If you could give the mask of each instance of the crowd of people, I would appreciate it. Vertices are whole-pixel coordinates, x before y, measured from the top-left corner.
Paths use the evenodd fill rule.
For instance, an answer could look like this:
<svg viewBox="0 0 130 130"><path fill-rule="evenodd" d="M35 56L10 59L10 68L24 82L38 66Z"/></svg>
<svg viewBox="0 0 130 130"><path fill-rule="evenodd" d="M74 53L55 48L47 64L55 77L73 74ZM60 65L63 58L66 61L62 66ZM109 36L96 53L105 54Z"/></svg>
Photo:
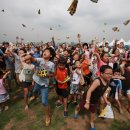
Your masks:
<svg viewBox="0 0 130 130"><path fill-rule="evenodd" d="M21 43L17 44L9 44L8 42L4 42L0 47L0 111L2 112L8 110L8 105L7 101L9 101L12 88L11 83L13 79L16 82L17 86L22 86L24 93L24 108L26 112L29 108L29 103L36 99L39 96L41 96L41 101L45 109L45 125L49 126L51 121L50 110L48 99L49 94L49 88L54 89L57 97L56 105L57 107L64 106L63 116L67 117L69 112L68 105L72 102L75 106L75 110L73 118L77 120L79 111L85 108L90 112L90 130L96 130L95 126L94 121L96 110L99 114L103 110L106 105L111 106L112 102L116 103L120 114L123 114L121 99L124 96L128 102L127 110L130 114L130 48L124 48L124 43L115 41L114 45L110 47L108 42L104 41L102 45L100 46L92 41L93 42L89 44L85 43L79 43L75 45L66 44L62 44L58 46L54 46L52 42L47 43L39 45L31 43L29 44L25 44ZM29 94L31 95L29 98Z"/></svg>

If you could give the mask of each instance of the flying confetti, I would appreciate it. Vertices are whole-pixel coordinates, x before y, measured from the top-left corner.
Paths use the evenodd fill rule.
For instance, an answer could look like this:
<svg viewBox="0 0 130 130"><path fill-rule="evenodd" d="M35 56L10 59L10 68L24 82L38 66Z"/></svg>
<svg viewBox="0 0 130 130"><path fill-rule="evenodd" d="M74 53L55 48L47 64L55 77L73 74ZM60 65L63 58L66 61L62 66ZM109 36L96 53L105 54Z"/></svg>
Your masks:
<svg viewBox="0 0 130 130"><path fill-rule="evenodd" d="M95 3L98 3L98 0L89 0Z"/></svg>
<svg viewBox="0 0 130 130"><path fill-rule="evenodd" d="M1 9L1 12L5 12L4 8L2 11Z"/></svg>
<svg viewBox="0 0 130 130"><path fill-rule="evenodd" d="M113 27L112 30L115 32L119 32L121 30L117 27Z"/></svg>
<svg viewBox="0 0 130 130"><path fill-rule="evenodd" d="M128 20L123 23L125 26L129 24L130 20Z"/></svg>
<svg viewBox="0 0 130 130"><path fill-rule="evenodd" d="M38 11L38 14L41 14L40 8Z"/></svg>
<svg viewBox="0 0 130 130"><path fill-rule="evenodd" d="M50 29L51 30L53 30L51 26Z"/></svg>
<svg viewBox="0 0 130 130"><path fill-rule="evenodd" d="M26 25L22 24L23 27L26 27Z"/></svg>
<svg viewBox="0 0 130 130"><path fill-rule="evenodd" d="M73 1L68 10L66 11L69 11L70 15L74 15L74 14L76 11L77 6L78 2L78 0L73 0Z"/></svg>
<svg viewBox="0 0 130 130"><path fill-rule="evenodd" d="M2 34L5 36L7 36L7 34Z"/></svg>

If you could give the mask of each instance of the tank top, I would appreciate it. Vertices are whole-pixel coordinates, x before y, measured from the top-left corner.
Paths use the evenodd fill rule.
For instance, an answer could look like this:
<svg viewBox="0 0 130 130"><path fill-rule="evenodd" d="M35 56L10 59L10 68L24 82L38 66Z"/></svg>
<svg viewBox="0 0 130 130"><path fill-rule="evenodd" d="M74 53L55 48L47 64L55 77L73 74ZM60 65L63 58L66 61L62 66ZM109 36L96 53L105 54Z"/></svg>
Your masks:
<svg viewBox="0 0 130 130"><path fill-rule="evenodd" d="M97 87L92 93L90 101L91 104L97 104L100 99L103 95L108 87L108 84L104 85L101 79L99 78L101 77L97 78L100 82L100 86Z"/></svg>

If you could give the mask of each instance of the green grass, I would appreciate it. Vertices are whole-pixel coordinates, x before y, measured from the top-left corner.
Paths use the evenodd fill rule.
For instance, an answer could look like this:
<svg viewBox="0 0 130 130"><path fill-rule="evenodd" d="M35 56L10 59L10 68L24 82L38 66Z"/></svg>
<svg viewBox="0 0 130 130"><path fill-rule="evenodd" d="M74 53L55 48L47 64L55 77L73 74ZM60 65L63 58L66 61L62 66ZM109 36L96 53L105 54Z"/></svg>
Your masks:
<svg viewBox="0 0 130 130"><path fill-rule="evenodd" d="M63 117L63 107L57 108L56 108L55 104L56 98L56 94L53 92L52 91L49 95L49 100L51 111L52 117L51 121L51 125L48 127L45 126L45 117L44 108L41 103L40 99L36 100L30 104L30 109L28 113L24 111L23 100L22 96L18 96L18 98L17 100L13 100L11 99L9 103L9 110L0 114L0 130L3 130L5 126L8 126L8 123L11 122L11 127L9 127L9 130L62 130L60 129L64 128L64 130L74 130L71 128L67 128L67 125L66 118ZM110 129L109 127L108 130L130 130L130 121L126 122L118 121L114 121ZM71 118L74 112L75 106L71 104L70 103L68 110L69 108L69 118ZM16 95L16 87L11 94L12 97ZM86 111L79 114L81 114L81 116L87 115ZM20 91L19 95L22 95L23 93L24 92ZM80 129L80 124L79 127Z"/></svg>
<svg viewBox="0 0 130 130"><path fill-rule="evenodd" d="M112 125L110 129L111 130L130 130L130 120L126 121L128 122L123 121L119 121L115 120Z"/></svg>

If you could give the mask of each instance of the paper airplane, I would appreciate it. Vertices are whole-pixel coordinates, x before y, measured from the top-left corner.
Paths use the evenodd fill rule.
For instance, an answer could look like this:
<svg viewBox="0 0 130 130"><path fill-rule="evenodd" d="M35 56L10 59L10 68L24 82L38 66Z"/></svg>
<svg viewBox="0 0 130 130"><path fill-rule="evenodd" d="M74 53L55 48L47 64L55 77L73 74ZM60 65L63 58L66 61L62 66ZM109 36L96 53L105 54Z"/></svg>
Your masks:
<svg viewBox="0 0 130 130"><path fill-rule="evenodd" d="M121 30L117 27L113 27L112 30L115 32L119 32Z"/></svg>
<svg viewBox="0 0 130 130"><path fill-rule="evenodd" d="M26 27L26 25L24 24L21 25L24 27Z"/></svg>
<svg viewBox="0 0 130 130"><path fill-rule="evenodd" d="M89 0L95 3L98 3L98 0Z"/></svg>
<svg viewBox="0 0 130 130"><path fill-rule="evenodd" d="M53 30L51 26L50 29L51 30Z"/></svg>
<svg viewBox="0 0 130 130"><path fill-rule="evenodd" d="M130 20L128 20L123 23L125 26L129 24Z"/></svg>
<svg viewBox="0 0 130 130"><path fill-rule="evenodd" d="M41 14L40 8L38 11L38 14Z"/></svg>
<svg viewBox="0 0 130 130"><path fill-rule="evenodd" d="M1 9L1 12L5 12L4 8L2 11Z"/></svg>

